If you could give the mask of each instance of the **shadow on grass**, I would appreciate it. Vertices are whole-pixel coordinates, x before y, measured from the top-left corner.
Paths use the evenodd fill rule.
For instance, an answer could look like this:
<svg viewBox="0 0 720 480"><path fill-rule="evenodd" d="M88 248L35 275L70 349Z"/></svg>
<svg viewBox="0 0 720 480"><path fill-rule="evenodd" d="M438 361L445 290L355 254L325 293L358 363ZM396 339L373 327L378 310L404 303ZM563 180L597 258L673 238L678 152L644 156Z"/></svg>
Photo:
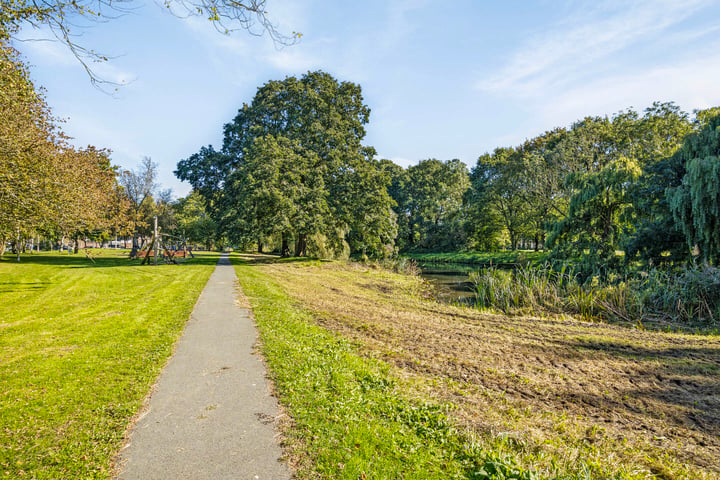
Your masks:
<svg viewBox="0 0 720 480"><path fill-rule="evenodd" d="M49 282L31 282L27 283L19 282L0 282L0 293L7 293L11 292L16 293L20 291L24 291L43 290L47 289L49 285L53 284Z"/></svg>
<svg viewBox="0 0 720 480"><path fill-rule="evenodd" d="M313 261L323 261L315 257L291 257L283 258L278 255L266 254L251 254L241 253L239 254L234 254L230 256L230 260L234 263L246 265L262 265L280 263L299 263Z"/></svg>
<svg viewBox="0 0 720 480"><path fill-rule="evenodd" d="M82 253L69 255L64 253L50 252L45 252L21 255L19 263L15 256L5 255L0 260L0 265L6 264L11 265L43 265L73 268L99 268L141 266L142 260L138 259L131 260L128 255L112 251L100 253L95 253L92 260ZM194 258L179 259L175 265L215 265L220 256L220 252L206 252L194 252ZM143 266L153 266L154 262L151 258L149 263ZM158 266L167 264L159 259Z"/></svg>
<svg viewBox="0 0 720 480"><path fill-rule="evenodd" d="M648 399L672 407L666 411L666 422L684 425L708 434L716 439L715 445L720 447L720 352L720 346L663 346L631 345L604 340L560 341L575 352L586 353L587 360L596 359L598 353L618 357L637 362L637 372L628 375L629 384L622 388L622 398ZM607 405L610 401L607 396L589 394L585 392L577 392L569 394L574 401L594 405ZM622 401L615 406L628 408Z"/></svg>

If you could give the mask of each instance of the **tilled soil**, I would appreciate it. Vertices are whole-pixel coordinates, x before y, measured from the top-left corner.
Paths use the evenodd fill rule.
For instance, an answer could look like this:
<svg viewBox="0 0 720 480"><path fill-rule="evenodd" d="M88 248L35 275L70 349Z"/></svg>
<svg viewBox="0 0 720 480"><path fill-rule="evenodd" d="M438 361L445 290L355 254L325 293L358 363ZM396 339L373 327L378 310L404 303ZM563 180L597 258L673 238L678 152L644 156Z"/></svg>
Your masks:
<svg viewBox="0 0 720 480"><path fill-rule="evenodd" d="M294 264L268 264L261 267L287 289L288 293L314 312L319 323L359 343L369 355L378 357L400 369L401 373L425 384L424 393L457 406L452 413L461 424L486 437L508 435L531 450L545 449L563 457L568 466L580 459L617 464L617 470L646 469L661 478L720 478L720 341L719 337L655 332L565 318L492 315L439 303L430 298L429 287L417 278L402 277L358 265L329 263L320 265Z"/></svg>

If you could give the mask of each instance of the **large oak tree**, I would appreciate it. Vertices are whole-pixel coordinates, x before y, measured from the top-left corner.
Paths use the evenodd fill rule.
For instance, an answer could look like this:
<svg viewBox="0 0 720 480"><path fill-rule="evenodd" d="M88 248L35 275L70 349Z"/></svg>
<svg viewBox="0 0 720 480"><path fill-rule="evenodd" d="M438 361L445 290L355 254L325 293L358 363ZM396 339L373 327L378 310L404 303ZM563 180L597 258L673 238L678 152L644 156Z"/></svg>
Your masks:
<svg viewBox="0 0 720 480"><path fill-rule="evenodd" d="M220 228L233 241L241 243L257 241L260 248L267 236L281 237L283 255L290 255L290 243L294 242L294 255L305 255L312 236L321 236L326 246L339 253L346 241L357 251L380 254L394 243L395 221L387 188L390 178L373 159L374 149L362 145L370 110L364 103L360 86L350 82L340 82L325 72L318 71L267 83L259 88L251 104L242 105L233 121L224 127L224 144L221 153L205 146L199 153L179 162L175 175L189 182L204 197Z"/></svg>

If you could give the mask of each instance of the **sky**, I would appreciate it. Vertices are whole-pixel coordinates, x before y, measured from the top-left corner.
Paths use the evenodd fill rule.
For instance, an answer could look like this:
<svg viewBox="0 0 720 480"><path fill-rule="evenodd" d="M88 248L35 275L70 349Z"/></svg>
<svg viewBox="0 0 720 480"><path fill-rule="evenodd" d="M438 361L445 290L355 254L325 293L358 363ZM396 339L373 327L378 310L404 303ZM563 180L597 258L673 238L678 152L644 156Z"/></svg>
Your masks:
<svg viewBox="0 0 720 480"><path fill-rule="evenodd" d="M479 156L502 146L514 146L556 127L567 127L586 116L610 116L629 107L641 112L655 101L673 101L687 112L720 105L720 0L507 0L451 0L444 2L425 0L266 0L266 12L281 33L302 32L299 43L281 48L266 35L252 35L243 29L224 36L203 18L176 18L152 0L139 0L133 12L82 30L77 42L111 58L107 62L90 65L101 78L122 84L117 90L94 88L80 62L59 42L37 41L48 34L25 27L15 45L30 66L32 81L44 88L47 102L76 147L90 145L112 149L112 162L123 169L135 169L146 155L158 164L159 182L180 198L192 188L172 175L178 162L210 144L221 148L223 125L231 121L242 104L251 102L258 88L266 82L317 70L328 72L338 80L358 83L371 113L364 144L375 147L379 158L388 158L405 167L429 158L461 160L471 169Z"/></svg>

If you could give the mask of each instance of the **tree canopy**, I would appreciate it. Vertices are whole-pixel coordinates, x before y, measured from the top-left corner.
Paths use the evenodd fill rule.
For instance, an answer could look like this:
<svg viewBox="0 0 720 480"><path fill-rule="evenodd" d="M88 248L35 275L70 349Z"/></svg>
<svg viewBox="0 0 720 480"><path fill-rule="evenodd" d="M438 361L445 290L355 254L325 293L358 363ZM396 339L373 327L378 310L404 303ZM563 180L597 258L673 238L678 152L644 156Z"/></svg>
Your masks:
<svg viewBox="0 0 720 480"><path fill-rule="evenodd" d="M239 243L257 242L260 249L268 237L280 237L284 254L290 255L290 241L295 243L295 255L304 255L309 245L339 253L346 249L345 244L357 251L378 254L392 247L395 235L395 220L391 209L392 201L387 192L388 177L374 159L374 149L362 145L370 110L364 103L360 86L349 82L340 82L325 72L308 72L300 78L288 77L280 81L271 81L260 87L252 102L241 107L233 121L225 125L223 150L217 153L211 146L178 163L176 174L180 179L188 181L205 199L221 230L232 240Z"/></svg>
<svg viewBox="0 0 720 480"><path fill-rule="evenodd" d="M672 160L684 166L685 172L680 185L667 189L667 196L671 206L673 215L685 237L688 245L705 262L711 262L717 265L720 260L720 115L711 119L702 130L688 138Z"/></svg>
<svg viewBox="0 0 720 480"><path fill-rule="evenodd" d="M72 236L80 232L88 232L98 229L110 229L117 226L119 216L111 213L121 211L123 201L116 187L115 179L116 173L109 160L109 152L90 146L84 149L76 149L70 146L56 124L43 98L29 79L27 70L19 60L15 51L5 42L0 41L0 145L0 253L4 250L6 241L10 239L17 244L24 238L40 232L63 236Z"/></svg>

